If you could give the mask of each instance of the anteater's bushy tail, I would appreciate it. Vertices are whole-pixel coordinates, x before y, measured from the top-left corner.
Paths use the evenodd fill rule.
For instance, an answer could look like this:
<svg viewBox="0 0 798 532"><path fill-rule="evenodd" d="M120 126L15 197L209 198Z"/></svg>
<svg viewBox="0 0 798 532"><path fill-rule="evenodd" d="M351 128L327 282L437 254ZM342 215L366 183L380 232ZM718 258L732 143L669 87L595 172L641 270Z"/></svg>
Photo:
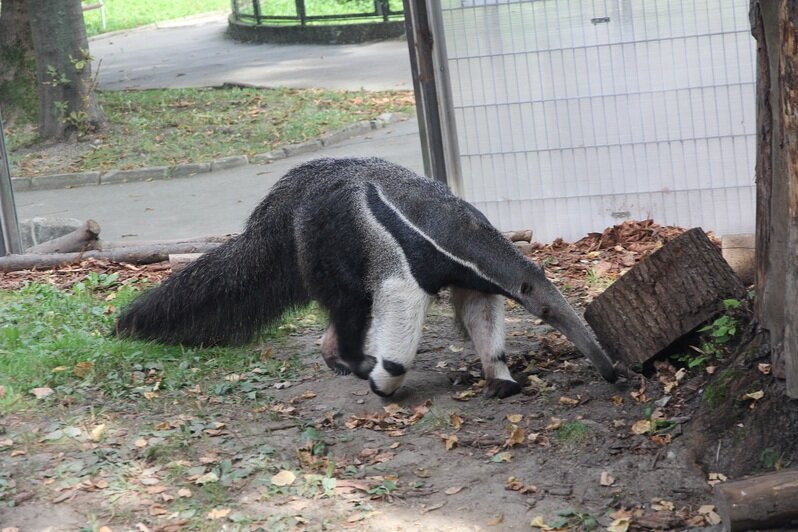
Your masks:
<svg viewBox="0 0 798 532"><path fill-rule="evenodd" d="M296 201L287 189L281 192L279 186L253 212L243 233L203 256L183 270L168 278L159 286L143 294L124 310L116 325L116 335L186 345L239 345L250 341L262 327L274 322L288 309L310 301L301 281L291 215Z"/></svg>

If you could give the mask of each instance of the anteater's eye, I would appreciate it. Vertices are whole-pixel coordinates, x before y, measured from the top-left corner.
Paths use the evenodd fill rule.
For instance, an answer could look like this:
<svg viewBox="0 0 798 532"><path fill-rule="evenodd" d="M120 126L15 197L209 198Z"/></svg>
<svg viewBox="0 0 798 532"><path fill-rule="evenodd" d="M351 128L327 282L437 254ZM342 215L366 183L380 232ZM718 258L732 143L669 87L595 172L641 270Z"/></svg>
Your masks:
<svg viewBox="0 0 798 532"><path fill-rule="evenodd" d="M540 317L542 318L548 316L550 312L550 308L548 306L544 305L540 308Z"/></svg>

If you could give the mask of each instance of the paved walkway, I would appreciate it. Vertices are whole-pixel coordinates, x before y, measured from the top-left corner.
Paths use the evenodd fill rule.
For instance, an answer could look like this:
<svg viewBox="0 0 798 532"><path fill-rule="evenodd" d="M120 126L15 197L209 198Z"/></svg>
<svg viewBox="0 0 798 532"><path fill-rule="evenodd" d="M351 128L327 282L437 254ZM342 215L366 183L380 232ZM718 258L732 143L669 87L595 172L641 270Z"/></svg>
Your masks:
<svg viewBox="0 0 798 532"><path fill-rule="evenodd" d="M93 39L90 45L93 56L101 63L99 81L102 89L217 86L227 82L266 86L320 87L385 89L389 88L406 89L412 88L407 46L403 40L361 45L331 45L327 46L239 44L224 37L225 15L215 15L155 28L139 29ZM179 179L113 185L91 186L68 189L17 192L16 200L19 219L41 216L98 220L102 229L102 238L109 240L145 240L183 238L240 231L249 213L278 178L298 163L318 156L380 156L422 173L423 168L417 122L413 118L325 148L318 152L288 158L266 165L252 165Z"/></svg>

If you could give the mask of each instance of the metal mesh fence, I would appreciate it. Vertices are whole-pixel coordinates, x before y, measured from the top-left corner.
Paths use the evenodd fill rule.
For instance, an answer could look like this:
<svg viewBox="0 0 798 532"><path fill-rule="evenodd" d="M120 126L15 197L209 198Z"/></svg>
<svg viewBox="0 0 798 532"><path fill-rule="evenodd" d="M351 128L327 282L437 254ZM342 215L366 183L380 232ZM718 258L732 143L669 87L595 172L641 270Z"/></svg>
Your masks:
<svg viewBox="0 0 798 532"><path fill-rule="evenodd" d="M462 174L461 192L502 229L534 228L536 240L547 241L560 236L570 240L626 219L654 218L657 223L704 227L722 234L754 231L755 43L750 34L747 0L530 0L441 0L443 21Z"/></svg>

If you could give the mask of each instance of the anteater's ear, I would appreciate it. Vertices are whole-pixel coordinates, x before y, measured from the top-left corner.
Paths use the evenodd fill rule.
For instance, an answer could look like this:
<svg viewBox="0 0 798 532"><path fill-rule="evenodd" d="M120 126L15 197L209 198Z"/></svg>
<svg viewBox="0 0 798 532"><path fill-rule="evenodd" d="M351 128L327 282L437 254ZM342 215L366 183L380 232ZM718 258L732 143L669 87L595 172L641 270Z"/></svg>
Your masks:
<svg viewBox="0 0 798 532"><path fill-rule="evenodd" d="M526 296L530 296L533 292L533 286L527 282L523 282L521 285L520 290L522 295Z"/></svg>

